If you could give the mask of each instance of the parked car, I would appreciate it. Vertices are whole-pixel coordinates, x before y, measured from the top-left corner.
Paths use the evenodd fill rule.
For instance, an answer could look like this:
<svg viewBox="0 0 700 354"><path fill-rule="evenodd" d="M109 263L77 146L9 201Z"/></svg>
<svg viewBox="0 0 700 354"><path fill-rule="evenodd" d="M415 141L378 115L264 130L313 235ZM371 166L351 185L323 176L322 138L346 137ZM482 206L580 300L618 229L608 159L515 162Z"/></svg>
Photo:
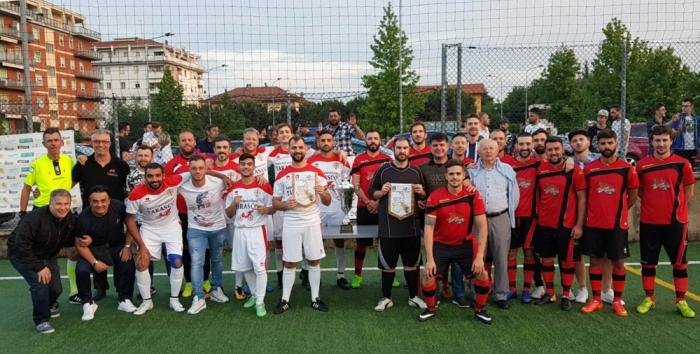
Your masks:
<svg viewBox="0 0 700 354"><path fill-rule="evenodd" d="M649 149L649 141L646 128L646 122L637 122L631 124L631 129L626 158L627 162L634 165L640 160L648 155Z"/></svg>

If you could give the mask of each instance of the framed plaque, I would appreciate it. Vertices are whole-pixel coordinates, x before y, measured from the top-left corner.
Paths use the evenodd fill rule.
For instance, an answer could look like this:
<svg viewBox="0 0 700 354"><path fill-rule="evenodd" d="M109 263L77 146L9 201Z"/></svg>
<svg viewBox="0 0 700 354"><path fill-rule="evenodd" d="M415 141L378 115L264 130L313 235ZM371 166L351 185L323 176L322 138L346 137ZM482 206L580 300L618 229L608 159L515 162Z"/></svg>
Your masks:
<svg viewBox="0 0 700 354"><path fill-rule="evenodd" d="M415 202L412 184L400 183L391 183L391 187L388 196L388 214L400 220L404 219L413 215L415 210Z"/></svg>
<svg viewBox="0 0 700 354"><path fill-rule="evenodd" d="M301 207L307 207L316 202L316 194L315 187L317 183L317 178L316 173L308 172L306 173L293 173L292 180L292 196L298 203Z"/></svg>

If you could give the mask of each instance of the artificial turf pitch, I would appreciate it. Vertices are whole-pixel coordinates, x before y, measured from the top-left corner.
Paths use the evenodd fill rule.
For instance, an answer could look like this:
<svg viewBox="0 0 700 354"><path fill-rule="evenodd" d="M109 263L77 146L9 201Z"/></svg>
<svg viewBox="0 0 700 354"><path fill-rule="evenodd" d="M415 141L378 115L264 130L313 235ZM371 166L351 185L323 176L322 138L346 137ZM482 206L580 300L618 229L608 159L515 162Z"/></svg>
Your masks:
<svg viewBox="0 0 700 354"><path fill-rule="evenodd" d="M335 271L323 271L321 297L330 306L330 313L321 313L311 309L309 292L301 287L297 278L290 303L292 308L282 316L271 314L282 293L278 289L266 296L268 316L256 319L254 309L242 309L242 303L232 298L233 274L224 274L224 287L232 301L224 305L209 301L206 310L195 316L174 312L168 308L169 285L167 276L157 276L154 283L158 291L154 297L155 309L140 317L116 311L116 296L112 283L106 299L100 301L94 321L81 322L82 307L68 304L68 282L63 278L64 291L60 299L61 317L50 321L57 331L51 335L40 335L34 332L28 288L24 280L9 280L4 278L19 276L7 260L0 260L0 298L2 302L0 320L0 353L63 353L150 352L154 353L203 352L367 353L372 352L499 352L503 353L534 352L630 352L697 353L700 347L700 319L683 319L674 309L674 291L656 285L657 307L646 315L638 315L634 309L642 297L641 278L628 271L624 298L629 318L617 318L607 305L604 311L588 315L581 314L577 303L571 312L560 311L558 303L540 306L511 301L511 310L501 310L491 303L488 308L493 318L492 326L483 325L474 318L472 309L460 309L446 301L440 305L437 316L426 322L418 322L416 318L420 310L407 305L407 289L399 288L393 290L394 307L380 314L372 310L381 295L380 274L377 270L366 270L362 289L345 291L335 287ZM688 266L690 292L700 295L700 263ZM671 266L662 264L657 271L658 278L672 284ZM700 243L690 243L688 261L700 261ZM346 252L348 280L352 275L353 252L349 248ZM376 252L370 248L365 263L367 267L376 267ZM323 268L335 268L334 251L322 263ZM638 245L633 243L630 262L638 262ZM700 315L700 303L696 297L687 301ZM226 254L225 269L230 268L230 254ZM270 282L276 285L276 274L269 273ZM397 271L398 278L404 283L402 271ZM189 308L190 299L180 299ZM63 272L65 260L58 260ZM522 285L520 267L518 286ZM668 261L663 253L660 261ZM162 272L162 261L157 272Z"/></svg>

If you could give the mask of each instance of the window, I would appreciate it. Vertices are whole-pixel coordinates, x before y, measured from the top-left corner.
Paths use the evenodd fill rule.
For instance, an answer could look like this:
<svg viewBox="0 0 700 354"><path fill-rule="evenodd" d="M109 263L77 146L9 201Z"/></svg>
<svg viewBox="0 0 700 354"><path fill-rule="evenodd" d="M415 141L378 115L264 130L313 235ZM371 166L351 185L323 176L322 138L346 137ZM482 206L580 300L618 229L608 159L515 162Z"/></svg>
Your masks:
<svg viewBox="0 0 700 354"><path fill-rule="evenodd" d="M72 49L73 49L73 38L71 37L69 37L69 48Z"/></svg>
<svg viewBox="0 0 700 354"><path fill-rule="evenodd" d="M122 57L128 57L128 51L122 51Z"/></svg>
<svg viewBox="0 0 700 354"><path fill-rule="evenodd" d="M37 106L42 109L45 107L45 102L43 97L38 97L36 103L37 101Z"/></svg>
<svg viewBox="0 0 700 354"><path fill-rule="evenodd" d="M51 77L55 77L56 75L56 71L55 67L50 66L48 67L47 68L48 76Z"/></svg>
<svg viewBox="0 0 700 354"><path fill-rule="evenodd" d="M35 73L35 80L36 84L40 86L43 85L43 77L42 75L37 73L36 75Z"/></svg>
<svg viewBox="0 0 700 354"><path fill-rule="evenodd" d="M59 61L59 65L61 68L65 68L66 64L65 58L64 56L60 56Z"/></svg>
<svg viewBox="0 0 700 354"><path fill-rule="evenodd" d="M58 39L59 45L60 46L65 46L64 37L63 35L59 35Z"/></svg>
<svg viewBox="0 0 700 354"><path fill-rule="evenodd" d="M33 39L37 41L40 40L40 35L41 33L39 28L33 28L32 31Z"/></svg>
<svg viewBox="0 0 700 354"><path fill-rule="evenodd" d="M119 74L123 75L125 73L125 69L124 66L120 66L119 69Z"/></svg>
<svg viewBox="0 0 700 354"><path fill-rule="evenodd" d="M23 73L17 73L17 80L23 84L24 84L24 78ZM22 97L21 95L20 97Z"/></svg>
<svg viewBox="0 0 700 354"><path fill-rule="evenodd" d="M80 90L81 92L85 92L85 83L81 82L80 85Z"/></svg>
<svg viewBox="0 0 700 354"><path fill-rule="evenodd" d="M111 73L111 68L109 67L103 67L103 74L108 75L112 74Z"/></svg>
<svg viewBox="0 0 700 354"><path fill-rule="evenodd" d="M67 102L63 102L62 107L63 105L63 110L66 111L68 110L68 104Z"/></svg>
<svg viewBox="0 0 700 354"><path fill-rule="evenodd" d="M48 93L49 93L49 97L56 97L57 93L55 88L49 88Z"/></svg>
<svg viewBox="0 0 700 354"><path fill-rule="evenodd" d="M73 80L71 82L71 87L72 91L75 91L77 86L76 82L77 81Z"/></svg>
<svg viewBox="0 0 700 354"><path fill-rule="evenodd" d="M85 71L84 64L81 62L79 62L79 70L80 72L84 72Z"/></svg>
<svg viewBox="0 0 700 354"><path fill-rule="evenodd" d="M41 53L40 51L36 51L34 54L34 63L37 64L41 63Z"/></svg>
<svg viewBox="0 0 700 354"><path fill-rule="evenodd" d="M139 72L139 68L138 66L134 66L133 69L134 74L138 74Z"/></svg>
<svg viewBox="0 0 700 354"><path fill-rule="evenodd" d="M106 88L110 90L111 90L112 86L111 82L107 82L106 84Z"/></svg>
<svg viewBox="0 0 700 354"><path fill-rule="evenodd" d="M58 111L56 110L50 110L50 115L52 119L58 119Z"/></svg>
<svg viewBox="0 0 700 354"><path fill-rule="evenodd" d="M135 84L135 88L138 89L140 89L141 86L139 82L136 82Z"/></svg>
<svg viewBox="0 0 700 354"><path fill-rule="evenodd" d="M78 49L82 50L83 48L82 41L78 41Z"/></svg>
<svg viewBox="0 0 700 354"><path fill-rule="evenodd" d="M126 83L124 82L120 82L120 88L122 89L126 89Z"/></svg>
<svg viewBox="0 0 700 354"><path fill-rule="evenodd" d="M140 58L141 54L139 51L136 51L134 54L134 55L136 58Z"/></svg>
<svg viewBox="0 0 700 354"><path fill-rule="evenodd" d="M64 78L62 78L61 81L61 88L63 89L67 89L67 80Z"/></svg>
<svg viewBox="0 0 700 354"><path fill-rule="evenodd" d="M52 53L54 52L54 48L53 44L47 43L46 45L46 49L47 53L51 54Z"/></svg>
<svg viewBox="0 0 700 354"><path fill-rule="evenodd" d="M77 102L73 101L72 103L72 107L74 111L77 110Z"/></svg>
<svg viewBox="0 0 700 354"><path fill-rule="evenodd" d="M72 58L70 61L70 68L71 70L75 70L75 62Z"/></svg>
<svg viewBox="0 0 700 354"><path fill-rule="evenodd" d="M84 103L81 104L81 108L84 112L87 108L85 103Z"/></svg>

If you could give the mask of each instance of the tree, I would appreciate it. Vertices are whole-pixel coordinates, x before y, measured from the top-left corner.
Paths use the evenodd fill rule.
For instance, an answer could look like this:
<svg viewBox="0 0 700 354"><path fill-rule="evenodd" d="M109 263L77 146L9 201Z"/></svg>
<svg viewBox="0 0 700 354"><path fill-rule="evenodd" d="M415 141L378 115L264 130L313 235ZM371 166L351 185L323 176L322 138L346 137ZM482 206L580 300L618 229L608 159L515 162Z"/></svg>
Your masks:
<svg viewBox="0 0 700 354"><path fill-rule="evenodd" d="M411 124L415 117L424 107L424 97L416 94L415 89L419 77L415 71L410 69L413 58L412 50L407 44L407 35L398 27L398 20L390 4L384 10L384 15L380 23L378 34L374 36L374 44L370 45L373 55L369 63L377 72L372 75L363 75L362 80L363 86L368 90L365 104L360 107L360 111L366 119L365 128L377 129L387 137L399 131L400 121L399 113L400 109L399 86L402 86L403 98L403 121L405 126Z"/></svg>
<svg viewBox="0 0 700 354"><path fill-rule="evenodd" d="M446 93L447 108L446 115L446 120L459 120L463 117L475 111L475 106L474 97L470 94L462 92L461 97L461 111L462 117L456 117L456 94L457 92L455 88L447 88ZM425 121L440 121L442 108L441 107L442 98L441 97L441 91L439 90L425 94L425 104L423 110L419 114L420 118Z"/></svg>
<svg viewBox="0 0 700 354"><path fill-rule="evenodd" d="M184 89L173 77L170 70L164 70L163 77L158 85L159 92L152 97L151 102L151 116L154 121L158 121L165 124L165 129L173 136L177 135L180 131L192 129L192 116L189 108L183 106L183 95Z"/></svg>
<svg viewBox="0 0 700 354"><path fill-rule="evenodd" d="M581 67L577 60L575 53L572 49L563 48L554 52L550 57L547 65L543 72L542 77L538 82L539 90L538 94L539 98L538 103L542 103L550 106L545 117L557 127L562 128L569 128L582 126L585 118L579 111L580 107L579 100L581 88L579 78Z"/></svg>

